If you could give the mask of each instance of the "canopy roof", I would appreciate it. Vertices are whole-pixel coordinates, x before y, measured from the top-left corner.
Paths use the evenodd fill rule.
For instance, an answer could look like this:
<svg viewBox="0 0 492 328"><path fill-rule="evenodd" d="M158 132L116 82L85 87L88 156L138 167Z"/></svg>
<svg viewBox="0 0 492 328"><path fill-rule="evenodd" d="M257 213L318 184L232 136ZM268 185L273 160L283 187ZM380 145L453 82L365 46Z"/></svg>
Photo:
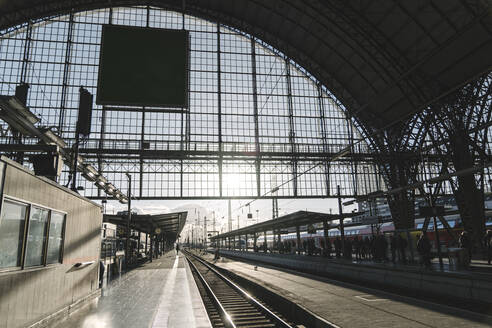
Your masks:
<svg viewBox="0 0 492 328"><path fill-rule="evenodd" d="M331 221L338 220L341 218L347 218L359 215L359 213L343 213L342 215L336 214L329 214L317 212L305 211L297 211L277 218L252 225L214 236L210 237L210 239L224 238L256 233L275 230L291 228L292 227L309 225L326 221Z"/></svg>
<svg viewBox="0 0 492 328"><path fill-rule="evenodd" d="M480 75L489 72L492 67L492 1L436 0L389 1L385 0L314 0L310 1L296 0L269 1L257 0L117 0L16 0L12 1L0 1L0 30L34 19L76 11L101 7L127 5L151 5L179 11L225 24L255 36L271 45L302 66L324 84L362 124L367 129L384 126L419 110Z"/></svg>
<svg viewBox="0 0 492 328"><path fill-rule="evenodd" d="M132 213L132 218L130 226L133 229L148 233L162 233L166 239L177 239L177 237L181 232L186 222L188 212L178 212L174 213L170 213L153 215L140 215ZM127 218L126 214L118 215L112 215L104 214L103 221L106 222L122 226L126 226L127 222Z"/></svg>

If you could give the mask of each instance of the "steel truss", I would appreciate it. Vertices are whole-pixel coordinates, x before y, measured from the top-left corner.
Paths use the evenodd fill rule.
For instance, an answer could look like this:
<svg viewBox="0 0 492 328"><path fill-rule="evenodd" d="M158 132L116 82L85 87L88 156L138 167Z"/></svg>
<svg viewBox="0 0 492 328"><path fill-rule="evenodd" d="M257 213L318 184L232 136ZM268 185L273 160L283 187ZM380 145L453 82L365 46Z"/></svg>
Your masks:
<svg viewBox="0 0 492 328"><path fill-rule="evenodd" d="M190 109L94 106L92 134L80 147L80 153L118 188L125 190L127 181L122 172L132 172L134 184L133 196L141 199L205 198L253 198L261 196L283 182L293 180L278 189L275 197L321 198L333 196L339 184L345 197L368 191L363 187L382 185L372 161L373 154L354 123L354 119L344 113L344 109L326 88L286 56L252 36L225 26L186 15L148 6L100 9L86 12L71 12L67 15L34 21L3 32L0 42L0 71L4 79L0 83L1 93L10 94L20 81L31 84L28 105L42 120L42 124L58 132L70 146L74 141L77 104L76 91L81 84L95 95L100 26L108 23L189 30L192 35ZM105 194L90 183L82 183L85 196L95 199L105 198ZM331 157L352 144L357 144L348 155L330 164ZM8 132L2 142L8 143ZM37 141L26 139L27 144ZM68 178L64 175L61 184Z"/></svg>
<svg viewBox="0 0 492 328"><path fill-rule="evenodd" d="M43 119L43 125L56 128L69 145L73 144L77 104L76 92L81 84L95 93L101 25L107 23L190 30L192 37L192 51L190 109L185 109L96 106L93 115L93 133L79 151L87 160L119 188L125 191L127 182L122 172L132 172L135 188L132 193L138 199L174 199L257 198L274 189L284 181L289 181L268 198L315 198L336 197L337 186L341 186L342 197L353 197L389 188L398 188L470 165L476 165L490 160L489 128L491 109L490 74L478 79L444 99L428 77L420 72L409 71L409 65L391 44L354 10L342 12L333 2L329 7L319 8L342 28L347 27L373 58L368 64L375 63L386 82L396 84L417 108L427 103L434 103L403 121L382 130L376 117L363 127L356 119L348 102L344 108L327 88L284 54L258 39L262 34L250 35L223 25L183 14L178 6L174 12L148 6L107 8L39 19L1 32L0 47L0 89L2 94L11 93L17 84L24 81L32 85L27 105ZM393 193L388 200L397 227L408 227L412 223L414 198L426 190ZM439 192L460 194L460 177L439 185ZM486 170L474 180L475 188L483 194L488 187ZM84 194L93 199L106 198L100 190L86 183ZM456 157L465 148L470 155L467 163L459 163ZM334 161L329 160L348 146L350 151ZM423 95L416 86L423 83L429 87ZM80 1L81 9L91 7L91 1ZM4 131L2 142L9 142L10 132Z"/></svg>

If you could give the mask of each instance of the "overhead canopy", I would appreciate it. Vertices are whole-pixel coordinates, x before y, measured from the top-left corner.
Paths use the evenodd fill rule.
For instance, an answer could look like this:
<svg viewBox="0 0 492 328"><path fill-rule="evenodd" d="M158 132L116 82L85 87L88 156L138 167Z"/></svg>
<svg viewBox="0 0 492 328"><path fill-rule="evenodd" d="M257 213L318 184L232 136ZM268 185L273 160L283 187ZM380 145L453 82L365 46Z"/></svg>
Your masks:
<svg viewBox="0 0 492 328"><path fill-rule="evenodd" d="M186 222L188 212L184 212L168 213L164 214L150 215L144 215L132 214L132 217L130 225L131 228L146 233L162 233L166 239L171 239L176 240L178 235L180 234ZM125 214L121 215L114 215L104 214L103 221L106 222L122 226L126 226L127 222L127 217Z"/></svg>
<svg viewBox="0 0 492 328"><path fill-rule="evenodd" d="M331 221L338 220L341 218L349 218L360 214L358 213L343 213L342 215L321 213L308 211L297 211L277 218L252 225L214 236L210 239L216 239L225 238L268 231L291 228L292 227L309 225L326 221Z"/></svg>
<svg viewBox="0 0 492 328"><path fill-rule="evenodd" d="M492 3L487 1L437 0L394 1L376 0L341 1L337 0L294 0L272 1L248 0L152 0L148 1L108 0L18 0L14 1L0 1L0 30L31 20L64 13L101 7L125 5L151 5L178 11L184 10L187 14L199 16L228 25L255 36L273 46L301 65L320 80L366 128L380 127L409 115L482 74L490 72L492 65Z"/></svg>

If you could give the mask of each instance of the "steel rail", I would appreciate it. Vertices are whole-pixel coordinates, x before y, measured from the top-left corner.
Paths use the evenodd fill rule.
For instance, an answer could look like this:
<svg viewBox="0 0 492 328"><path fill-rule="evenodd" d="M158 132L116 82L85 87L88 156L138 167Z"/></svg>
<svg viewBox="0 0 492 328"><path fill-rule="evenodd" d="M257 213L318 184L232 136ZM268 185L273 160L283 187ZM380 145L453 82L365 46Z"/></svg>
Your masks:
<svg viewBox="0 0 492 328"><path fill-rule="evenodd" d="M295 328L289 324L279 317L274 313L259 302L248 293L228 278L219 272L208 263L197 256L189 252L185 251L187 255L191 256L205 266L214 273L220 278L228 285L236 291L241 295L254 306L256 307L264 314L270 319L273 320L278 327ZM187 258L187 259L193 266L196 270L196 266ZM203 277L199 278L203 280ZM208 288L210 288L208 285L207 283Z"/></svg>
<svg viewBox="0 0 492 328"><path fill-rule="evenodd" d="M196 267L194 263L187 257L186 258L187 260L194 270L204 287L206 292L213 302L218 310L222 318L222 320L225 326L229 328L236 328L236 326L232 320L231 316L229 315L220 302L210 286L206 281L202 274L199 271Z"/></svg>

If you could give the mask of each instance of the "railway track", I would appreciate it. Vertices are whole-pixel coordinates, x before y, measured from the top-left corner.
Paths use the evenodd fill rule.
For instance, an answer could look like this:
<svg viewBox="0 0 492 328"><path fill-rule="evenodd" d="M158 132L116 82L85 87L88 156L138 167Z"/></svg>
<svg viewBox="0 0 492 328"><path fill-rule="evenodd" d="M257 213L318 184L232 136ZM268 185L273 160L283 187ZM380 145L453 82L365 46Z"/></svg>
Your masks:
<svg viewBox="0 0 492 328"><path fill-rule="evenodd" d="M257 300L202 259L188 252L184 252L192 270L209 316L213 327L228 327L226 328L245 327L251 328L260 327L289 327L293 328L297 326L288 322L277 313L267 308L261 301Z"/></svg>

